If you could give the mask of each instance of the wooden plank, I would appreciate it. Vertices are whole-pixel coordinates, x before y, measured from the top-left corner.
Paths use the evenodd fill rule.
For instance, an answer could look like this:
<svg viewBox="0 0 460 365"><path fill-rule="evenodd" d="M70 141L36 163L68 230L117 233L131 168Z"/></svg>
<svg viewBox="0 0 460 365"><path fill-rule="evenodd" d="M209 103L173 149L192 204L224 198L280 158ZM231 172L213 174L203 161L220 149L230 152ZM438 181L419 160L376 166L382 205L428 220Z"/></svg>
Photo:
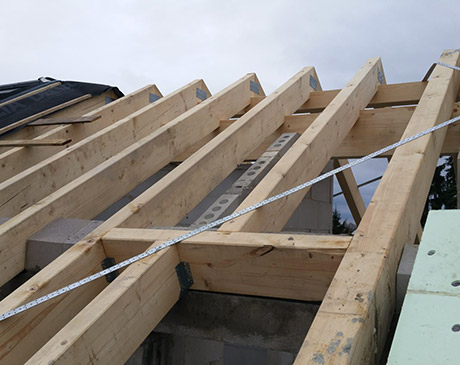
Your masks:
<svg viewBox="0 0 460 365"><path fill-rule="evenodd" d="M426 86L426 82L408 82L410 83L387 84L379 85L376 93L366 106L369 108L378 108L391 106L410 105L417 104ZM318 113L325 109L329 104L338 94L341 90L328 90L324 91L312 92L311 98L296 112L303 113Z"/></svg>
<svg viewBox="0 0 460 365"><path fill-rule="evenodd" d="M369 108L379 108L392 106L409 105L417 104L425 88L427 83L422 81L423 82L413 82L393 84L387 84L379 85L376 93L367 106ZM328 105L338 94L340 89L333 90L315 91L311 93L310 99L295 112L299 113L318 113L323 111ZM263 97L253 97L246 111L253 107L263 99ZM237 117L241 116L244 113L237 113Z"/></svg>
<svg viewBox="0 0 460 365"><path fill-rule="evenodd" d="M44 118L38 119L38 120L27 125L27 127L34 126L60 125L69 124L89 123L94 121L95 120L100 118L102 116L96 115L92 116L73 117L61 118Z"/></svg>
<svg viewBox="0 0 460 365"><path fill-rule="evenodd" d="M252 93L249 87L250 81L255 80L255 75L249 74L214 96L206 100L123 150L80 176L70 165L65 172L69 174L75 173L78 177L50 194L45 191L45 197L33 205L22 211L0 226L0 250L4 253L0 258L0 283L5 282L23 269L25 244L28 237L56 218L67 217L90 219L108 207L171 161L174 156L182 152L193 143L219 125L219 120L233 114L247 104ZM27 190L27 198L20 200L24 205L46 189L54 190L53 184L43 185L33 184L34 178L23 186L26 190L13 190L23 197ZM17 209L17 196L9 193L4 196L9 196L16 200L15 205L7 201L2 202L2 212ZM66 178L60 169L60 174L53 174L53 182ZM18 189L18 183L7 185L9 190ZM64 164L63 168L69 164L68 158L57 161ZM37 169L48 167L37 165ZM120 135L120 140L128 136ZM89 163L89 155L84 164ZM166 111L172 106L166 105ZM96 144L95 151L100 147Z"/></svg>
<svg viewBox="0 0 460 365"><path fill-rule="evenodd" d="M398 141L401 137L416 107L399 107L397 108L387 107L371 110L362 110L358 120L342 142L336 149L333 154L333 158L359 158ZM280 133L297 133L302 134L312 124L319 114L308 114L306 115L299 115L287 116L284 123L275 133L270 136L254 151L248 156L247 160L256 160L263 152L277 137ZM449 155L458 152L458 142L460 138L460 123L456 123L448 127L448 132L442 148L442 155ZM188 157L215 136L210 134L188 151L182 155L178 157L177 162L182 161ZM234 120L221 121L220 131L224 130L236 121ZM460 115L460 103L454 103L452 117ZM390 158L394 151L389 151L381 156Z"/></svg>
<svg viewBox="0 0 460 365"><path fill-rule="evenodd" d="M216 232L205 232L174 247L168 248L150 258L128 268L109 286L34 356L30 359L29 363L55 361L59 363L77 359L84 363L93 355L100 361L111 361L114 355L125 361L167 312L162 307L170 308L178 298L178 288L175 287L173 296L163 293L160 286L167 281L176 286L178 282L173 268L180 261L190 262L196 289L232 291L260 295L271 293L270 288L278 288L278 296L293 295L297 297L304 291L304 297L315 290L311 284L316 281L315 274L322 273L319 285L327 287L329 270L334 271L349 242L350 237L297 235L267 235L236 233L229 235ZM179 235L182 231L113 229L102 238L107 255L122 259L136 244L136 250L155 246L164 240ZM114 337L117 332L116 355L111 344L106 342ZM152 308L153 297L160 308ZM248 261L256 266L251 268L247 265ZM90 344L91 352L87 348L83 343ZM281 283L288 285L288 289L283 289ZM246 269L244 273L238 272L242 268ZM222 281L222 274L228 279ZM245 285L246 278L251 281ZM64 338L68 343L62 344Z"/></svg>
<svg viewBox="0 0 460 365"><path fill-rule="evenodd" d="M239 232L227 233L208 231L184 241L177 245L180 261L189 263L195 281L192 289L224 292L310 301L321 301L352 237L333 235L281 234L243 233ZM102 241L106 254L120 262L144 251L155 241L165 241L186 233L185 230L120 229L116 228L104 235Z"/></svg>
<svg viewBox="0 0 460 365"><path fill-rule="evenodd" d="M28 310L6 321L0 322L0 362L7 364L23 364L42 346L69 321L107 285L106 280L97 280L69 295L65 295L50 301L43 305ZM106 257L101 243L88 237L86 244L76 245L55 260L7 297L0 302L0 309L2 313L16 307L21 303L26 303L43 295L101 270L101 261Z"/></svg>
<svg viewBox="0 0 460 365"><path fill-rule="evenodd" d="M107 92L82 101L76 104L46 116L52 118L64 118L74 116L81 116L106 105L106 96L114 100L121 98L112 90L108 90ZM30 124L12 134L7 134L1 137L1 139L32 139L53 129L57 126L31 126ZM8 149L2 148L0 150L0 154L4 153Z"/></svg>
<svg viewBox="0 0 460 365"><path fill-rule="evenodd" d="M246 156L283 123L285 115L289 115L294 111L307 99L311 89L309 84L310 76L317 78L314 68L305 68L288 81L247 113L231 126L216 137L192 156L132 202L129 209L121 210L118 216L121 220L117 225L122 224L126 227L167 226L172 226L176 224L197 204L242 162ZM208 178L203 179L204 172Z"/></svg>
<svg viewBox="0 0 460 365"><path fill-rule="evenodd" d="M318 176L332 156L335 148L344 138L359 117L359 113L368 103L377 90L378 80L377 76L378 70L383 70L379 57L367 61L354 77L303 134L238 208L240 210ZM276 202L221 225L220 231L264 231L269 232L280 231L288 220L308 190L305 189Z"/></svg>
<svg viewBox="0 0 460 365"><path fill-rule="evenodd" d="M365 212L366 208L358 187L356 180L351 169L347 169L335 175L339 183L349 208L354 220L357 225L359 224ZM338 168L348 164L348 160L338 159L334 159L334 168Z"/></svg>
<svg viewBox="0 0 460 365"><path fill-rule="evenodd" d="M44 344L94 297L100 292L100 287L91 285L84 288L84 298L78 291L69 293L64 302L56 301L44 303L24 313L14 317L14 328L10 321L0 323L0 348L3 352L1 356L11 359L11 363L22 363L40 349ZM91 261L102 261L99 254L102 249L99 238L117 225L121 213L117 213L89 235L42 270L12 294L0 303L0 312L5 312L27 302L31 299L57 289L92 273ZM194 133L199 135L199 125L203 123L205 131L208 124L215 128L219 125L219 120L224 114L232 115L249 103L249 99L253 94L250 90L250 81L259 82L254 74L249 74L214 96L210 98L176 120L176 125L183 121L192 129L192 133L187 129L182 131L179 138L191 138ZM87 190L76 191L74 197L66 201L58 201L57 209L62 211L55 213L54 208L44 212L44 218L33 217L40 222L66 215L62 210L67 206L78 205L79 197L83 197L91 192L97 196L103 188L103 193L109 196L124 188L107 189L114 176L109 174L101 184L93 185L90 180ZM11 259L1 266L14 274L15 264L18 271L24 263L24 242L29 234L22 231L30 228L27 223L21 228L9 231L14 244L1 250L6 254L10 254ZM153 144L151 150L144 152L149 159L145 164L139 161L140 166L149 166L151 162L157 163L157 145ZM107 198L103 196L101 202L89 195L90 206L102 204ZM165 139L169 145L175 134L171 133L169 137ZM126 165L131 166L131 161L137 161L139 156L134 156ZM144 170L139 168L133 166L134 171ZM131 211L132 205L123 208ZM36 224L33 218L28 223ZM1 332L2 326L8 327ZM68 187L69 191L73 191L73 187ZM18 218L14 217L7 223ZM206 117L212 114L212 119ZM28 337L31 332L34 337ZM104 283L103 279L97 283ZM114 171L120 171L119 167ZM125 181L121 181L122 187Z"/></svg>
<svg viewBox="0 0 460 365"><path fill-rule="evenodd" d="M253 135L259 133L262 126L267 128L266 134L273 132L282 122L285 114L289 114L305 101L310 90L308 81L310 75L314 73L314 69L310 68L302 71L282 87L257 110L254 110L242 125L236 126L215 143L214 149L207 148L203 152L206 156L215 157L216 169L209 169L214 166L205 161L200 162L201 155L197 155L185 165L194 179L200 178L200 183L195 184L190 179L175 181L173 185L181 192L182 185L187 186L188 192L183 192L187 197L203 183L200 169L196 169L197 165L218 175L211 184L217 184L219 180L227 175L238 161L225 164L228 172L221 173L220 168L221 160L235 159L232 155L239 153L240 158L244 159L245 150L240 150L239 137L245 135L243 147L249 151L257 145L258 141L254 141L255 137L248 137L248 131ZM203 113L212 113L214 118L212 121L203 118L203 114L197 113L193 123L189 123L190 128L180 134L181 138L188 138L188 143L194 144L190 141L191 133L198 133L197 123L204 123L203 130L209 123L214 128L218 128L223 108L227 109L229 104L233 104L233 108L227 110L232 115L243 109L249 102L252 93L248 95L249 81L256 80L255 75L250 75L239 81L239 87L232 89L231 93L227 90L233 98L223 100L212 108L203 109ZM149 209L156 208L154 204L150 205L150 198L147 191L137 199L110 218L95 231L90 238L84 240L75 246L81 248L87 247L91 248L98 244L98 238L116 226L122 224L132 216ZM32 329L38 332L44 332L43 338L48 338L54 330L50 330L43 325L46 321L42 318L32 324L23 320L18 316L19 323L15 332L11 332L11 337L5 337L2 342L7 343L13 339L17 342L28 331ZM55 267L54 262L47 266L47 276L42 276L40 271L31 279L29 286L44 279L49 287L55 287L62 283L61 278L57 277L62 267ZM34 345L24 349L20 344L14 349L13 359L17 356L23 357L23 352L33 354L44 344L38 340ZM62 314L67 312L65 307L60 307L53 310L52 317L54 321L62 326L69 320ZM22 292L9 301L7 308L0 306L0 310L7 310L19 305L27 300L27 296ZM48 303L43 303L40 308L31 308L31 315L50 310ZM180 194L170 195L161 195L165 205L170 198L181 200ZM67 265L72 266L75 260L85 260L85 256L82 252L79 257L70 257ZM161 155L156 148L154 153L149 151L145 154L155 161ZM170 212L177 210L171 207L169 211L165 210L161 216L163 220L171 220ZM174 134L170 134L166 140L169 146ZM67 252L60 256L60 260L67 260ZM96 198L91 196L92 204L99 204ZM232 143L220 143L228 140L228 136L232 137ZM207 103L209 108L210 101L204 101L197 109ZM269 122L272 118L277 119L273 126ZM47 290L40 288L38 292L45 294ZM181 220L179 212L174 219ZM274 128L271 132L266 124ZM210 187L211 183L207 183L206 189ZM73 297L74 293L70 293L69 298ZM160 195L161 190L155 190ZM78 191L76 197L82 194ZM149 166L148 162L142 166ZM150 215L148 211L146 217Z"/></svg>
<svg viewBox="0 0 460 365"><path fill-rule="evenodd" d="M397 149L371 201L346 253L296 359L297 364L311 363L320 357L324 363L346 364L363 364L378 363L390 325L394 307L395 277L397 266L404 244L414 240L437 161L447 129L443 129ZM460 75L457 71L437 65L405 132L405 138L450 118L452 107L459 89ZM460 62L459 52L449 54L443 53L440 61L458 66ZM336 344L332 350L328 351L332 343Z"/></svg>
<svg viewBox="0 0 460 365"><path fill-rule="evenodd" d="M58 105L28 117L16 122L4 127L0 128L0 136L5 133L29 123L30 122L41 117L75 104L86 99L91 98L91 94L86 94L79 97Z"/></svg>
<svg viewBox="0 0 460 365"><path fill-rule="evenodd" d="M6 141L0 140L0 147L22 147L45 146L61 146L69 144L71 141L70 137L66 139L52 139L30 140L8 140Z"/></svg>
<svg viewBox="0 0 460 365"><path fill-rule="evenodd" d="M12 99L2 102L0 102L0 107L2 107L5 105L22 100L23 99L53 88L57 86L61 85L61 82L55 82L37 89L16 97Z"/></svg>
<svg viewBox="0 0 460 365"><path fill-rule="evenodd" d="M0 200L0 216L11 217L26 209L63 186L89 171L137 141L148 135L186 111L198 104L202 100L196 97L196 87L207 90L203 80L196 80L154 103L148 105L82 140L66 149L58 152L43 161L0 184L1 195ZM39 185L32 182L40 181ZM36 139L41 142L44 139Z"/></svg>
<svg viewBox="0 0 460 365"><path fill-rule="evenodd" d="M125 363L140 344L179 299L180 288L175 268L179 261L176 248L172 247L131 265L110 285L105 289L30 359L26 364L67 364L71 363L88 364L97 362L107 364L113 363L120 364Z"/></svg>
<svg viewBox="0 0 460 365"><path fill-rule="evenodd" d="M155 85L149 85L141 89L119 99L109 104L105 105L86 114L85 116L99 115L102 117L93 123L84 126L76 125L58 126L40 135L35 139L62 138L72 137L72 145L91 135L147 105L149 105L149 93L161 94ZM0 181L3 181L23 171L56 153L56 147L50 148L42 148L31 153L25 148L18 147L10 150L0 155ZM75 105L76 108L81 103ZM42 127L32 127L35 128L44 128Z"/></svg>

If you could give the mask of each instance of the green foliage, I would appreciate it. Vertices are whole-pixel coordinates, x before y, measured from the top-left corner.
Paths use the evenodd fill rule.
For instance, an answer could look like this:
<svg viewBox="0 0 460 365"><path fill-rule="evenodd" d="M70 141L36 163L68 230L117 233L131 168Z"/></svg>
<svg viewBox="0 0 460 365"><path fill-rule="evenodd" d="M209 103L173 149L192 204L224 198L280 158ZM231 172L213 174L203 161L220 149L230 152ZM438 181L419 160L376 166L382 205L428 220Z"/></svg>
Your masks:
<svg viewBox="0 0 460 365"><path fill-rule="evenodd" d="M349 223L345 220L342 221L341 215L337 208L334 208L333 212L332 221L333 234L351 234L356 228L356 227L353 223Z"/></svg>
<svg viewBox="0 0 460 365"><path fill-rule="evenodd" d="M421 220L422 226L424 226L426 221L429 210L452 209L457 209L457 192L455 172L453 165L454 161L452 157L448 157L445 162L436 167L429 193Z"/></svg>

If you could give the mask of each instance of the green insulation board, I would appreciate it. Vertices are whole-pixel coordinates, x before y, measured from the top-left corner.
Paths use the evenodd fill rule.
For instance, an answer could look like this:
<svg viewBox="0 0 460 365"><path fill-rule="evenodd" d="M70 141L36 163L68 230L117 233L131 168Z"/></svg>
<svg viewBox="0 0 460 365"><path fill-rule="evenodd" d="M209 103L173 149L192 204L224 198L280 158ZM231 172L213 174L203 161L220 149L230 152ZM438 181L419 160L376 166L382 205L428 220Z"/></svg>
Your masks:
<svg viewBox="0 0 460 365"><path fill-rule="evenodd" d="M430 211L410 280L388 359L389 365L410 364L460 364L460 210Z"/></svg>

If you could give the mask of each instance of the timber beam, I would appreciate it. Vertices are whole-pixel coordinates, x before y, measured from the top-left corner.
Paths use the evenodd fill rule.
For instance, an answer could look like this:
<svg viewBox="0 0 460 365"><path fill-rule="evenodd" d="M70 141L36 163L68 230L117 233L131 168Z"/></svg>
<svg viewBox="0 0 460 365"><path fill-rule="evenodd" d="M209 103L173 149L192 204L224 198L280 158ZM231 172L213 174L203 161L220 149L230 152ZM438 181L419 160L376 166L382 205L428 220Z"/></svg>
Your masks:
<svg viewBox="0 0 460 365"><path fill-rule="evenodd" d="M352 237L331 235L282 234L227 232L208 231L177 244L177 250L181 262L189 262L194 282L192 289L273 297L311 301L321 301ZM145 251L155 241L165 241L189 232L184 230L132 229L117 228L110 231L102 237L102 244L107 255L119 262Z"/></svg>
<svg viewBox="0 0 460 365"><path fill-rule="evenodd" d="M51 130L45 129L45 132L33 139L66 138L72 135L72 145L106 127L149 104L149 94L162 95L155 85L150 85L141 89L85 114L84 117L101 116L92 123L86 125L82 128L77 125L66 125L53 128ZM23 147L17 147L0 154L0 163L2 167L0 171L0 181L4 181L25 170L35 165L45 159L56 154L56 147L50 148L42 148L33 152ZM42 129L47 127L30 127L26 129L38 128ZM62 117L69 114L58 114Z"/></svg>
<svg viewBox="0 0 460 365"><path fill-rule="evenodd" d="M397 266L404 244L414 242L425 202L421 197L426 197L447 130L442 129L397 149L373 197L345 255L309 332L296 359L296 364L313 363L319 359L324 363L345 364L371 364L379 362L392 319L395 299L395 278ZM459 72L443 66L436 66L432 76L414 113L404 133L404 138L426 129L450 118L453 105L459 90L460 76ZM460 62L460 52L446 52L441 57L441 62L457 66ZM328 351L333 343L335 344L332 351Z"/></svg>
<svg viewBox="0 0 460 365"><path fill-rule="evenodd" d="M152 169L166 163L182 148L186 148L187 143L193 144L194 139L219 126L220 119L229 117L249 104L250 97L255 94L251 89L251 83L260 84L255 74L248 74L212 97L208 99L143 139L143 143L136 144L122 155L118 154L97 167L94 174L90 171L47 198L45 202L55 199L54 205L37 204L4 223L0 227L3 237L2 257L4 258L2 279L5 281L24 268L25 243L32 231L58 217L67 216L65 209L83 208L75 201L85 196L87 209L100 209L114 193L126 188L127 183L136 185L134 174L123 174L115 182L112 177L124 168L130 168L137 174L146 174L145 178L154 172L134 166L132 161ZM139 205L135 210L130 203L94 231L39 272L0 304L0 312L6 312L31 300L98 271L102 260L106 257L99 238L143 208ZM94 285L84 286L85 296L81 296L78 291L64 295L65 301L58 299L42 304L13 319L14 327L9 323L0 323L0 358L10 358L12 363L22 363L38 350L50 338L95 297L105 285L102 279ZM100 184L95 185L90 182L107 167L124 160L128 162L115 168ZM109 184L118 183L120 188L108 189ZM159 137L164 142L162 152L160 148ZM140 157L147 158L149 162L142 163ZM258 92L263 93L261 86ZM40 336L32 335L40 332ZM97 266L92 265L93 259ZM171 139L177 143L172 144ZM75 188L80 185L80 190Z"/></svg>
<svg viewBox="0 0 460 365"><path fill-rule="evenodd" d="M382 64L378 57L367 61L353 79L348 83L294 144L292 148L287 152L237 209L240 210L318 176L332 156L335 148L345 137L357 120L361 109L365 107L376 92L378 83L384 81ZM221 231L257 231L276 232L282 229L308 190L304 189L281 200L274 202L268 207L263 207L222 225Z"/></svg>

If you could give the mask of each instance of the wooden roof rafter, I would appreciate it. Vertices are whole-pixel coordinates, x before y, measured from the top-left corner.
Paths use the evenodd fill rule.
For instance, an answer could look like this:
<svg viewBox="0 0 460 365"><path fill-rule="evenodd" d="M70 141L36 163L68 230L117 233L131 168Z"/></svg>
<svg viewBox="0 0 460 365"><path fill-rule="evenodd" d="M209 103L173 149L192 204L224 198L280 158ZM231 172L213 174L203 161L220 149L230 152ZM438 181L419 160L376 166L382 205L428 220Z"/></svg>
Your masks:
<svg viewBox="0 0 460 365"><path fill-rule="evenodd" d="M76 217L82 211L72 206L72 202L81 201L89 207L85 216L90 217L119 196L169 162L176 160L184 162L105 222L92 233L49 265L0 303L2 313L100 270L101 261L110 256L120 260L179 235L180 231L142 229L151 226L174 226L243 160L257 158L267 144L282 133L294 131L303 134L239 207L244 207L317 176L331 158L358 157L389 144L405 136L450 118L459 89L459 76L452 70L438 66L428 82L385 85L380 59L370 59L343 90L314 91L311 77L319 84L314 68L305 68L272 94L265 96L256 75L250 73L213 97L176 110L178 100L164 97L164 105L170 100L171 117L110 152L108 158L82 164L83 170L69 168L69 176L52 189L52 179L21 198L31 206L18 210L14 203L10 207L14 217L0 227L0 247L3 255L3 282L22 269L26 238L58 216ZM196 276L196 288L304 300L321 300L327 289L322 307L297 358L297 363L313 363L318 359L340 363L373 363L375 348L380 351L386 335L386 326L380 322L388 319L392 303L385 286L393 275L403 239L414 240L418 217L437 157L444 152L459 149L460 127L452 125L444 142L445 131L397 149L371 204L364 214L353 178L345 179L358 205L357 213L362 219L355 238L322 237L268 233L280 231L306 192L300 193L225 224L216 232L207 232L151 256L128 267L111 283L99 280L38 306L0 323L0 360L13 362L49 363L125 361L179 298L180 290L175 268L180 261L189 261ZM142 113L131 111L123 117L116 118L93 136L89 133L67 151L55 156L46 151L23 175L12 175L5 186L18 189L21 180L51 168L62 170L58 162L99 140L113 145L116 140L104 139L121 124L134 129ZM411 165L407 189L394 188L402 169ZM363 268L363 280L353 283L361 274L352 273L349 268L365 264L362 254L370 258L372 266ZM387 222L378 229L382 244L374 244L376 235L370 228L376 220ZM337 300L345 300L348 312L342 317L333 310ZM361 285L374 289L375 297L355 294ZM459 65L458 53L441 56L443 62ZM266 273L252 280L244 276L252 270ZM379 317L376 339L371 332L376 312ZM389 204L386 200L393 195L405 204ZM393 236L384 236L391 227L398 243L393 247ZM343 338L337 338L337 325L343 326ZM338 342L337 351L327 351L329 344ZM323 264L332 252L335 258L328 266ZM122 176L119 183L111 183L112 176ZM225 286L222 277L235 277ZM196 84L188 85L191 99ZM423 182L419 188L413 183L420 178ZM242 113L236 121L228 119ZM155 110L154 104L143 109ZM153 114L145 120L159 118ZM149 171L136 171L147 166ZM323 324L328 330L321 334Z"/></svg>

